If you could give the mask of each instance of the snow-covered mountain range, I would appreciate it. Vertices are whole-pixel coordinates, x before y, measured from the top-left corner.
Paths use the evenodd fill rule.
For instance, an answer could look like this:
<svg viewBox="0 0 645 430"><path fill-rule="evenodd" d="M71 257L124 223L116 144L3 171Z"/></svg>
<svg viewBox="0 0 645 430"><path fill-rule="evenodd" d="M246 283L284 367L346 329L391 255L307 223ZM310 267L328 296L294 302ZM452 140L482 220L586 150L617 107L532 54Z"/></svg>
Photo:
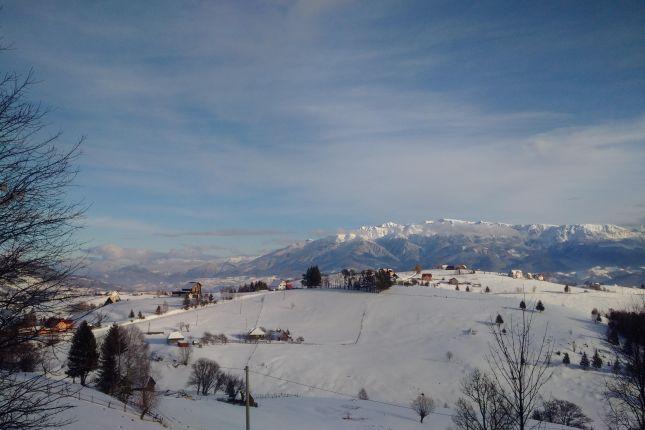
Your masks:
<svg viewBox="0 0 645 430"><path fill-rule="evenodd" d="M400 224L389 222L376 226L365 226L314 240L304 240L255 258L202 262L187 270L168 274L136 265L119 268L103 275L104 280L121 284L133 282L137 277L147 278L144 271L149 271L153 282L175 282L188 279L243 275L256 276L298 276L310 265L316 264L324 271L338 271L344 268L390 267L396 270L408 270L418 263L427 268L441 264L462 264L488 271L506 271L513 267L532 272L544 272L579 280L590 279L627 285L639 285L645 281L645 232L612 225L585 224L567 225L551 225L541 224L517 225L479 221L475 222L450 219L438 219L416 224Z"/></svg>

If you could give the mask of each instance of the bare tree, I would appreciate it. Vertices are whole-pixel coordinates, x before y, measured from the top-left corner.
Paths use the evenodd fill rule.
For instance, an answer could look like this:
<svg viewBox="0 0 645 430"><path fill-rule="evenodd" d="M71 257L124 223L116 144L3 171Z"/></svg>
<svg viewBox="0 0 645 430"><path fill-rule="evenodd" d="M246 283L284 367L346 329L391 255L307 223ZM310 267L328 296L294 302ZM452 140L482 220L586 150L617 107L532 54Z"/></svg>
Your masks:
<svg viewBox="0 0 645 430"><path fill-rule="evenodd" d="M145 415L150 413L158 406L159 396L154 387L145 386L141 389L137 390L134 395L134 403L141 413L140 415L140 419L144 419Z"/></svg>
<svg viewBox="0 0 645 430"><path fill-rule="evenodd" d="M468 430L503 430L512 428L513 421L508 411L508 406L506 401L495 381L486 374L476 369L461 382L461 389L464 396L459 399L456 404L456 413L452 420L459 429Z"/></svg>
<svg viewBox="0 0 645 430"><path fill-rule="evenodd" d="M509 415L513 420L515 426L520 430L525 429L538 400L542 386L548 382L552 374L549 368L552 351L552 345L547 337L548 328L540 339L536 342L531 333L532 315L527 312L523 312L519 323L511 320L504 331L491 320L491 331L494 341L490 347L490 353L487 357L492 376L497 386L501 387L500 393L508 405Z"/></svg>
<svg viewBox="0 0 645 430"><path fill-rule="evenodd" d="M94 312L93 320L92 324L95 326L99 328L101 327L103 322L107 317L106 313L104 311L98 310Z"/></svg>
<svg viewBox="0 0 645 430"><path fill-rule="evenodd" d="M178 358L178 362L183 365L187 366L190 360L190 358L192 354L192 348L190 347L181 347L180 349L179 347Z"/></svg>
<svg viewBox="0 0 645 430"><path fill-rule="evenodd" d="M131 325L122 330L125 348L119 359L120 390L117 395L125 404L135 391L143 389L147 385L150 375L149 347L145 340L145 336L138 327Z"/></svg>
<svg viewBox="0 0 645 430"><path fill-rule="evenodd" d="M56 145L61 133L45 136L45 112L39 104L30 102L27 98L28 89L35 83L32 71L23 76L9 72L0 77L0 352L0 429L35 429L60 425L60 413L70 406L63 400L68 393L66 385L47 379L47 365L38 372L27 375L21 374L21 366L15 366L13 354L29 350L33 353L49 344L50 339L39 335L35 328L24 324L28 315L50 315L62 312L77 293L67 282L80 263L70 258L79 247L73 236L84 208L69 199L67 193L76 172L74 165L80 142L62 151Z"/></svg>
<svg viewBox="0 0 645 430"><path fill-rule="evenodd" d="M411 403L411 407L417 414L420 418L420 423L423 423L424 418L434 411L435 407L434 399L425 396L424 393L420 393Z"/></svg>
<svg viewBox="0 0 645 430"><path fill-rule="evenodd" d="M217 392L217 385L221 385L222 381L218 382L221 373L220 370L220 366L215 361L203 358L198 359L192 366L192 371L188 381L188 384L196 387L197 392L203 395L208 395L209 391L214 387Z"/></svg>

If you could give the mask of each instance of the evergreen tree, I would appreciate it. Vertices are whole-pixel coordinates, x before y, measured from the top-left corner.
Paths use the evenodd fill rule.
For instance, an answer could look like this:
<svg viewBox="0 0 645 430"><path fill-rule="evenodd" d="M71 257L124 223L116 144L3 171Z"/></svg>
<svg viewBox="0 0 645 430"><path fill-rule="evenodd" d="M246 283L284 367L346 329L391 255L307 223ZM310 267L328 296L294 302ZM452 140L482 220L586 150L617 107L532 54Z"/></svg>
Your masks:
<svg viewBox="0 0 645 430"><path fill-rule="evenodd" d="M570 364L570 358L568 353L566 352L565 352L562 360L563 364L568 365Z"/></svg>
<svg viewBox="0 0 645 430"><path fill-rule="evenodd" d="M133 312L132 308L129 314L129 318L132 319L135 317L134 310Z"/></svg>
<svg viewBox="0 0 645 430"><path fill-rule="evenodd" d="M538 300L537 304L536 305L536 310L540 311L538 312L542 312L546 309L541 301L542 300Z"/></svg>
<svg viewBox="0 0 645 430"><path fill-rule="evenodd" d="M602 322L602 318L599 312L596 317L596 321L597 323L601 323Z"/></svg>
<svg viewBox="0 0 645 430"><path fill-rule="evenodd" d="M620 374L622 369L622 366L620 361L618 357L617 356L614 362L612 370L614 374Z"/></svg>
<svg viewBox="0 0 645 430"><path fill-rule="evenodd" d="M162 310L160 305L158 305L155 311L155 314L160 315L162 314Z"/></svg>
<svg viewBox="0 0 645 430"><path fill-rule="evenodd" d="M139 311L138 314L138 318L141 319L145 319L145 318L141 311Z"/></svg>
<svg viewBox="0 0 645 430"><path fill-rule="evenodd" d="M322 276L318 266L310 266L307 270L303 276L303 280L302 282L304 286L311 287L317 287L321 286L322 280Z"/></svg>
<svg viewBox="0 0 645 430"><path fill-rule="evenodd" d="M468 292L470 292L470 290L469 286L466 286L466 287L465 291Z"/></svg>
<svg viewBox="0 0 645 430"><path fill-rule="evenodd" d="M126 351L127 347L120 328L115 324L110 327L101 347L101 351L99 363L99 375L97 385L100 391L109 394L115 394L121 378L119 366L120 356Z"/></svg>
<svg viewBox="0 0 645 430"><path fill-rule="evenodd" d="M490 288L487 286L485 289L485 293L490 293Z"/></svg>
<svg viewBox="0 0 645 430"><path fill-rule="evenodd" d="M524 310L526 309L526 305L524 301L522 300L520 303L519 308L520 306L520 309Z"/></svg>
<svg viewBox="0 0 645 430"><path fill-rule="evenodd" d="M81 383L84 387L88 373L97 367L98 359L98 354L96 340L91 330L86 321L82 321L72 338L71 345L68 355L68 369L67 374L73 378L80 377Z"/></svg>
<svg viewBox="0 0 645 430"><path fill-rule="evenodd" d="M498 326L504 323L504 321L501 315L499 313L496 318L495 322Z"/></svg>
<svg viewBox="0 0 645 430"><path fill-rule="evenodd" d="M569 293L570 291L570 287L567 285L565 285L564 290L565 293Z"/></svg>
<svg viewBox="0 0 645 430"><path fill-rule="evenodd" d="M590 365L589 359L588 358L586 352L584 352L581 359L580 364L581 367L586 370Z"/></svg>
<svg viewBox="0 0 645 430"><path fill-rule="evenodd" d="M592 358L592 366L597 369L600 369L602 366L603 362L600 356L599 355L597 350L596 350Z"/></svg>

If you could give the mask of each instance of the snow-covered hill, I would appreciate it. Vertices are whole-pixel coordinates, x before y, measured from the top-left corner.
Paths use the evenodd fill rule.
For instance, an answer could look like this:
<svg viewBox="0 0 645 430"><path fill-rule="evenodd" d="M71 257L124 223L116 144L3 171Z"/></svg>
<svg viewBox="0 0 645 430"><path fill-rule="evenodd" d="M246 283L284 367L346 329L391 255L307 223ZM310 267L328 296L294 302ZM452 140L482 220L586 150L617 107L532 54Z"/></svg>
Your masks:
<svg viewBox="0 0 645 430"><path fill-rule="evenodd" d="M570 353L572 366L561 365L561 355L554 356L552 368L555 376L543 392L545 398L555 397L576 402L594 421L594 428L605 428L602 418L604 403L600 388L605 377L611 377L611 367L606 367L614 358L604 340L606 326L591 321L591 309L621 308L644 298L640 290L612 286L608 291L591 291L573 287L570 294L563 293L563 285L548 282L520 280L488 273L457 275L461 283L469 283L471 292L457 291L446 282L455 273L446 271L432 271L439 283L434 287L394 287L380 294L318 289L247 294L233 300L190 311L176 310L162 317L136 322L144 330L171 332L178 329L180 322L190 323L190 332L183 333L190 338L200 338L204 332L223 333L232 339L256 326L289 329L294 337L304 336L303 344L274 343L210 345L193 349L193 360L204 357L213 359L236 374L248 363L252 371L252 386L260 402L260 408L253 412L258 428L269 428L283 422L285 429L303 428L303 420L312 420L311 428L407 428L416 425L413 412L402 408L348 401L363 386L371 399L404 406L420 391L435 397L443 414L448 414L459 395L459 380L474 367L486 368L490 322L499 312L507 322L520 317L519 301L524 298L531 308L540 299L547 309L542 313L533 313L535 335L541 335L546 328L556 351ZM217 428L242 428L242 409L218 404L212 397L201 399L195 401L180 399L163 399L164 414L181 416L182 423L194 428L210 423ZM179 348L165 344L165 335L149 335L151 350L163 360L154 364L159 389L185 390L190 368L174 363ZM128 324L126 313L131 309L153 310L160 299L147 296L116 304L113 319ZM597 349L605 362L601 370L582 370L578 365L582 351L590 355ZM427 421L430 428L446 428L451 422L443 415L435 415ZM266 400L262 396L277 394L305 396ZM348 423L343 418L346 411L359 420ZM490 293L482 292L488 285Z"/></svg>

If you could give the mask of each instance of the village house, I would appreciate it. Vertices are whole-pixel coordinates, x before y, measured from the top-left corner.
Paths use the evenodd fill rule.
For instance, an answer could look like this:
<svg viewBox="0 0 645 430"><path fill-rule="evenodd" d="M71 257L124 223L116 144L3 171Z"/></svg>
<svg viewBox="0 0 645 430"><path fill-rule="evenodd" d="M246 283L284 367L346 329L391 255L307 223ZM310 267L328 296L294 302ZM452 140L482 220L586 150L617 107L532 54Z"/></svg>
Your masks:
<svg viewBox="0 0 645 430"><path fill-rule="evenodd" d="M135 387L131 389L134 391L151 391L149 392L155 391L156 386L156 382L153 378L152 376L148 376L148 377L145 383L140 387Z"/></svg>
<svg viewBox="0 0 645 430"><path fill-rule="evenodd" d="M280 291L288 289L292 288L288 288L289 284L288 281L279 279L275 279L268 285L268 289L272 291Z"/></svg>
<svg viewBox="0 0 645 430"><path fill-rule="evenodd" d="M262 327L257 327L253 329L247 334L247 340L257 341L258 340L263 339L266 337L267 331Z"/></svg>
<svg viewBox="0 0 645 430"><path fill-rule="evenodd" d="M422 273L421 276L421 281L425 282L427 281L431 281L433 280L432 273Z"/></svg>
<svg viewBox="0 0 645 430"><path fill-rule="evenodd" d="M447 282L451 285L459 285L459 281L455 278L454 277L452 278Z"/></svg>
<svg viewBox="0 0 645 430"><path fill-rule="evenodd" d="M111 291L106 294L107 298L105 302L105 305L107 305L115 303L121 301L120 294L116 291Z"/></svg>
<svg viewBox="0 0 645 430"><path fill-rule="evenodd" d="M50 318L45 322L44 326L39 329L39 334L62 333L74 329L74 321L69 319Z"/></svg>
<svg viewBox="0 0 645 430"><path fill-rule="evenodd" d="M180 342L186 341L182 333L178 331L174 332L170 333L167 338L167 344L170 345L176 345Z"/></svg>
<svg viewBox="0 0 645 430"><path fill-rule="evenodd" d="M201 298L202 294L202 284L198 282L192 281L194 282L189 282L189 286L187 288L183 288L179 290L172 291L171 295L176 297L180 297L187 296L192 299L193 298Z"/></svg>
<svg viewBox="0 0 645 430"><path fill-rule="evenodd" d="M511 269L508 275L510 277L515 279L519 279L523 278L523 274L522 270L516 269Z"/></svg>

